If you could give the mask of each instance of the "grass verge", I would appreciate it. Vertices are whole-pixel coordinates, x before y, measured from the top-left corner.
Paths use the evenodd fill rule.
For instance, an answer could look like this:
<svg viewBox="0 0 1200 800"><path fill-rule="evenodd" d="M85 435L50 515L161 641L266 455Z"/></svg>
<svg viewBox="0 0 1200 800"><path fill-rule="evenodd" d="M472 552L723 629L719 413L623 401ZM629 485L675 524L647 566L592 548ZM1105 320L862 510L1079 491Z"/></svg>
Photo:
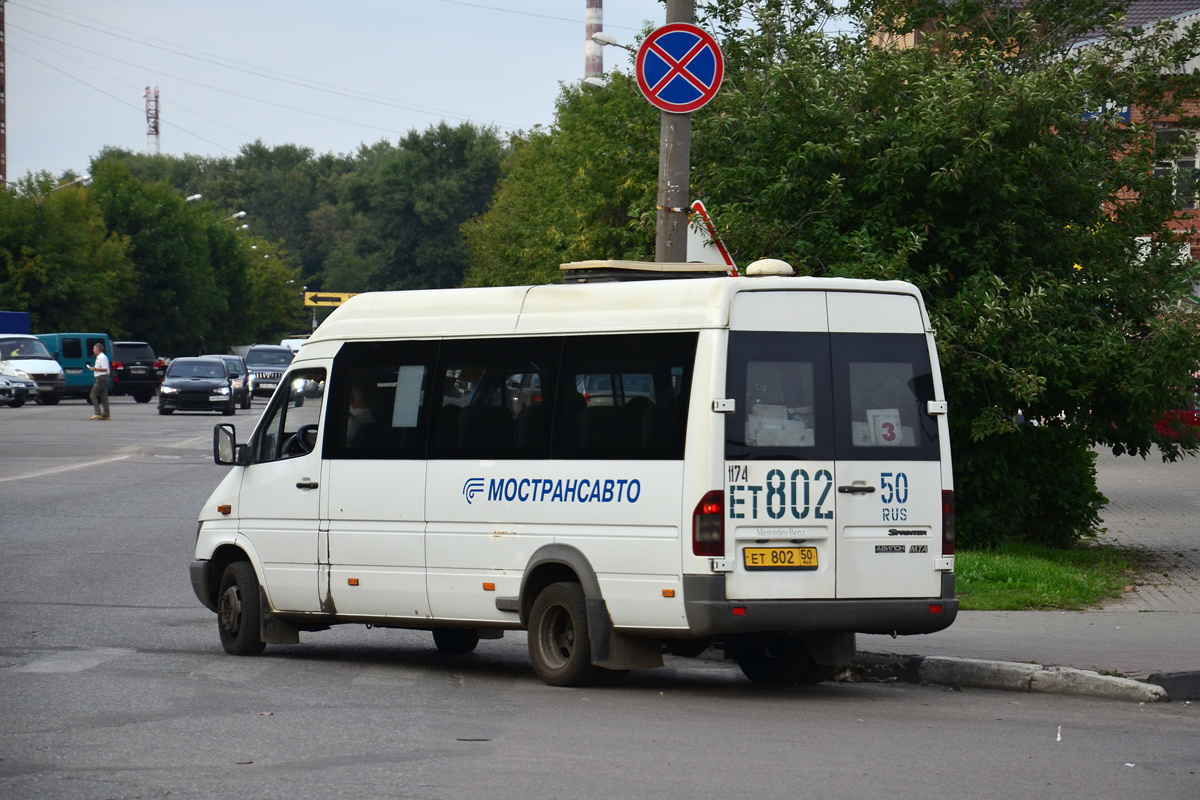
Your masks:
<svg viewBox="0 0 1200 800"><path fill-rule="evenodd" d="M1016 610L1055 609L1076 610L1099 604L1104 600L1122 596L1125 586L1133 584L1143 562L1139 554L1107 545L1084 545L1067 551L1038 545L1013 543L989 550L960 550L956 556L957 595L963 610Z"/></svg>

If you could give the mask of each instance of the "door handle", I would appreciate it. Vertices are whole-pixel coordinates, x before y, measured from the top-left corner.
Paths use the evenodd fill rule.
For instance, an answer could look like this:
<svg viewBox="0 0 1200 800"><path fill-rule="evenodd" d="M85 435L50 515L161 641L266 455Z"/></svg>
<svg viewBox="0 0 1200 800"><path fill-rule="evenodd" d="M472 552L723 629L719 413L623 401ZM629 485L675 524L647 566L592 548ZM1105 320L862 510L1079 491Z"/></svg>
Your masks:
<svg viewBox="0 0 1200 800"><path fill-rule="evenodd" d="M875 492L876 488L872 486L860 485L837 486L837 491L840 493L859 494L867 494Z"/></svg>
<svg viewBox="0 0 1200 800"><path fill-rule="evenodd" d="M318 483L314 481L305 480L296 483L296 487L300 489L314 489L318 488Z"/></svg>

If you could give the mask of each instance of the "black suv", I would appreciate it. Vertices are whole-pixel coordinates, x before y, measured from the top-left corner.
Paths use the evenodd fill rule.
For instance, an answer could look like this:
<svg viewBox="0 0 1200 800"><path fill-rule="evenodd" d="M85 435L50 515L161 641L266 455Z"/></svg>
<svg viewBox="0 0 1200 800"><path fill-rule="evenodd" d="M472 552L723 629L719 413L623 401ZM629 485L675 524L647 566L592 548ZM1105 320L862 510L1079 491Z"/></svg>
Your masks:
<svg viewBox="0 0 1200 800"><path fill-rule="evenodd" d="M254 345L249 348L244 358L249 374L248 383L252 397L270 397L277 387L287 367L292 361L294 354L289 347L265 345Z"/></svg>
<svg viewBox="0 0 1200 800"><path fill-rule="evenodd" d="M112 351L109 355L111 364L113 383L112 395L132 395L137 403L146 403L154 396L163 379L164 365L147 342L136 341L117 341L112 343Z"/></svg>

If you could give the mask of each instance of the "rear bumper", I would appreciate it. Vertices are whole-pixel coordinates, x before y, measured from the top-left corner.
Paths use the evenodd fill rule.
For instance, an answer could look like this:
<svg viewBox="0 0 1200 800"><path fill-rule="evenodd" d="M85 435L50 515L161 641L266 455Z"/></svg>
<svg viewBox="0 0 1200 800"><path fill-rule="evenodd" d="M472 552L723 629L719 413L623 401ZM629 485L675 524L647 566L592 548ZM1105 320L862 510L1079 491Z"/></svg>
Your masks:
<svg viewBox="0 0 1200 800"><path fill-rule="evenodd" d="M846 632L905 635L937 632L950 626L956 618L959 602L954 597L954 573L944 573L942 579L942 596L933 598L858 599L836 600L729 600L725 598L725 575L683 575L685 613L692 635L696 637L718 636L722 634L767 633ZM744 609L744 613L734 613L735 608Z"/></svg>

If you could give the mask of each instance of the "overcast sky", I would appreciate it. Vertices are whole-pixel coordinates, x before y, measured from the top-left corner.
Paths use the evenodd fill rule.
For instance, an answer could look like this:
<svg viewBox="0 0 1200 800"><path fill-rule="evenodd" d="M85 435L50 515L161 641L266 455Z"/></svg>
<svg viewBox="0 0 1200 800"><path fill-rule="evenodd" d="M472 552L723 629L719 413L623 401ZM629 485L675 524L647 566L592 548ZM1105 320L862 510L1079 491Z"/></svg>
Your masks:
<svg viewBox="0 0 1200 800"><path fill-rule="evenodd" d="M12 181L31 171L82 171L105 145L146 151L145 87L159 88L162 154L234 155L242 144L259 139L269 145L292 143L323 152L352 153L363 143L397 139L412 129L423 130L443 119L453 124L466 120L507 132L553 122L554 101L562 84L583 79L585 0L120 0L6 0L7 177ZM604 0L604 29L630 44L645 24L663 25L665 12L657 0ZM629 69L628 53L608 46L604 49L605 69Z"/></svg>

